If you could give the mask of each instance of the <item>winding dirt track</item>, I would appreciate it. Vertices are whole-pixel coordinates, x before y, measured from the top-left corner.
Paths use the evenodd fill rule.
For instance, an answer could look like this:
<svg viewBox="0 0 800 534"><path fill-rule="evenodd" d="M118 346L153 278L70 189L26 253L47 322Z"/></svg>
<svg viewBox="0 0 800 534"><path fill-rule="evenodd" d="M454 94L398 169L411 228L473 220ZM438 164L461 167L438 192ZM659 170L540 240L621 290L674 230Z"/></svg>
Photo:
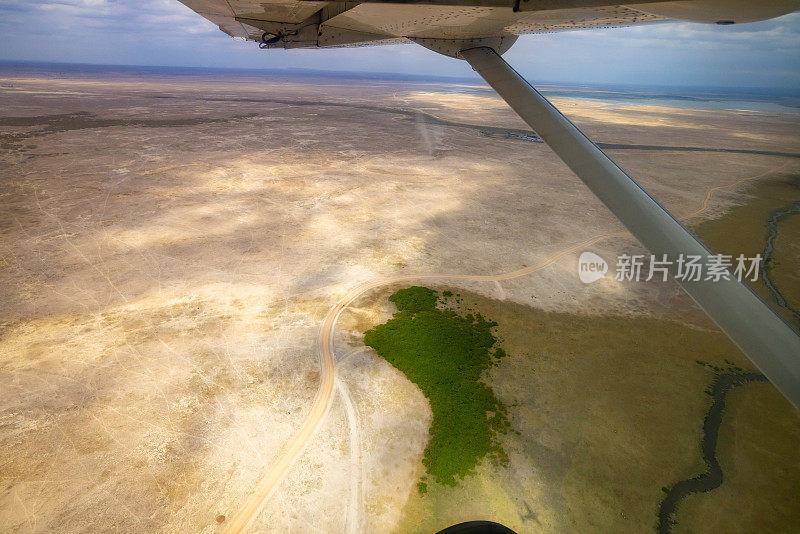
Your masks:
<svg viewBox="0 0 800 534"><path fill-rule="evenodd" d="M323 422L331 406L334 384L334 332L339 316L354 300L373 289L399 283L437 280L487 282L496 282L518 278L546 268L563 257L575 251L592 245L607 238L628 236L629 232L617 232L598 235L563 249L537 264L509 272L491 275L435 274L406 275L390 277L360 284L343 296L328 313L322 324L319 335L319 356L321 383L310 411L300 431L292 437L283 452L259 482L238 514L233 518L226 531L231 534L244 532L284 478L292 464L301 454ZM698 209L679 218L684 220L698 216L707 211L712 195L721 190L733 188L746 182L759 179L779 171L788 166L788 162L760 174L744 178L727 185L714 187L707 190L701 205Z"/></svg>

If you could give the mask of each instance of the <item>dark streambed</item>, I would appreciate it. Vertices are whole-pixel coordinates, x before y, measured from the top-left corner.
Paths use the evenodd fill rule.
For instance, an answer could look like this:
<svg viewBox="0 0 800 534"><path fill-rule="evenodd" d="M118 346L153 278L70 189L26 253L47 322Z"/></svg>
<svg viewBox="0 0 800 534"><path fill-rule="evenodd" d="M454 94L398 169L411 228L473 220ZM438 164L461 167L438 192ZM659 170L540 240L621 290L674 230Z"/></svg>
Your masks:
<svg viewBox="0 0 800 534"><path fill-rule="evenodd" d="M771 277L771 270L774 251L774 241L777 236L779 223L790 216L800 214L800 200L789 205L776 210L771 213L767 221L767 236L765 245L762 254L764 268L763 273L763 282L776 300L777 304L791 312L796 321L800 324L800 312L789 303L780 291Z"/></svg>
<svg viewBox="0 0 800 534"><path fill-rule="evenodd" d="M681 500L692 493L707 492L719 487L723 479L723 472L716 456L716 449L719 429L722 419L727 394L734 387L751 382L767 382L766 377L759 373L724 373L717 375L711 387L712 404L705 417L703 425L703 436L701 442L702 455L708 469L705 473L696 476L676 483L670 488L659 509L657 530L661 534L669 533L675 523L674 515Z"/></svg>

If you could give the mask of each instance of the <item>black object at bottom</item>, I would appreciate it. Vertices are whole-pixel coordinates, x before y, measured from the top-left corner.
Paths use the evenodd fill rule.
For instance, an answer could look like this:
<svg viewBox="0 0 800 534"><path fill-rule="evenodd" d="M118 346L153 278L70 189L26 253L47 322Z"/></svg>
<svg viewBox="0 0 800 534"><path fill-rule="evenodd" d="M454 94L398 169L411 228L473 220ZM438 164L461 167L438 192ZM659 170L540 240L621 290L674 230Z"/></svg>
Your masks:
<svg viewBox="0 0 800 534"><path fill-rule="evenodd" d="M444 529L436 534L515 534L514 531L500 524L489 521L471 521L454 525Z"/></svg>

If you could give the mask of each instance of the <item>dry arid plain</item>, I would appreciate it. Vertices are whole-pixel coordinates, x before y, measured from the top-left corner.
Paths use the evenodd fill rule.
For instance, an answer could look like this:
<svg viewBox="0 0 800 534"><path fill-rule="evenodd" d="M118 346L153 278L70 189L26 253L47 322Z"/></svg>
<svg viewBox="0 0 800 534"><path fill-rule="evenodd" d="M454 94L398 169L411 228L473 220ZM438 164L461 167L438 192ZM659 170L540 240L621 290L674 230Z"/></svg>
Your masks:
<svg viewBox="0 0 800 534"><path fill-rule="evenodd" d="M329 410L254 518L252 532L433 532L461 520L493 519L522 532L642 532L659 527L659 503L671 485L706 471L700 445L714 372L698 364L753 368L673 282L615 282L612 275L587 286L577 278L577 256L588 249L612 262L620 254L645 252L545 145L507 134L527 128L499 98L473 84L250 73L85 71L19 67L0 72L0 530L11 532L223 532L304 425L324 380L320 362L322 325L331 308L351 294L333 330L335 372ZM554 102L673 213L724 253L761 251L768 213L800 199L800 114L662 107L640 103L559 96ZM363 343L363 332L391 317L391 291L414 284L462 293L459 309L479 311L493 321L507 356L484 379L508 407L512 431L502 437L507 463L484 462L455 488L432 485L424 495L417 490L432 412L420 389ZM725 477L719 489L686 497L669 526L676 531L780 531L800 523L800 415L767 383L738 386L729 394L716 452ZM800 248L777 234L775 274L789 300L800 306ZM797 219L786 219L786 231L800 236Z"/></svg>

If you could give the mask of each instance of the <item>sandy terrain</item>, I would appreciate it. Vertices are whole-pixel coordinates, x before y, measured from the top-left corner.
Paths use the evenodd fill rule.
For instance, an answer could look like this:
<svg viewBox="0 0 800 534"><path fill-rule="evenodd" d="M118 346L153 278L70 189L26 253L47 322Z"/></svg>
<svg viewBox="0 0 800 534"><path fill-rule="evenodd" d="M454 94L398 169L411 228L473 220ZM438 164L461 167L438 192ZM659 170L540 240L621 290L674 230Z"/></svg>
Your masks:
<svg viewBox="0 0 800 534"><path fill-rule="evenodd" d="M362 282L403 274L445 273L488 274L519 270L596 236L620 234L623 228L543 144L486 136L474 128L434 126L396 110L419 111L453 121L513 128L525 127L498 98L446 92L436 85L361 80L191 76L20 75L0 79L0 385L0 520L7 531L221 531L304 418L319 384L317 333L327 311L346 291ZM387 318L390 310L370 304L346 311L337 327L337 374L334 404L322 428L258 518L257 531L387 531L397 527L420 472L430 413L422 393L382 359L358 348L364 327ZM796 118L776 114L696 111L563 100L564 110L600 142L794 152L800 144ZM767 155L623 149L609 153L678 216L698 211L709 188L722 186L698 217L717 217L739 200L735 185L750 177L768 178L800 170L800 159ZM577 249L536 274L498 283L463 283L486 296L557 312L689 318L708 325L673 283L580 283L575 272ZM625 236L599 240L588 248L609 259L640 248Z"/></svg>

